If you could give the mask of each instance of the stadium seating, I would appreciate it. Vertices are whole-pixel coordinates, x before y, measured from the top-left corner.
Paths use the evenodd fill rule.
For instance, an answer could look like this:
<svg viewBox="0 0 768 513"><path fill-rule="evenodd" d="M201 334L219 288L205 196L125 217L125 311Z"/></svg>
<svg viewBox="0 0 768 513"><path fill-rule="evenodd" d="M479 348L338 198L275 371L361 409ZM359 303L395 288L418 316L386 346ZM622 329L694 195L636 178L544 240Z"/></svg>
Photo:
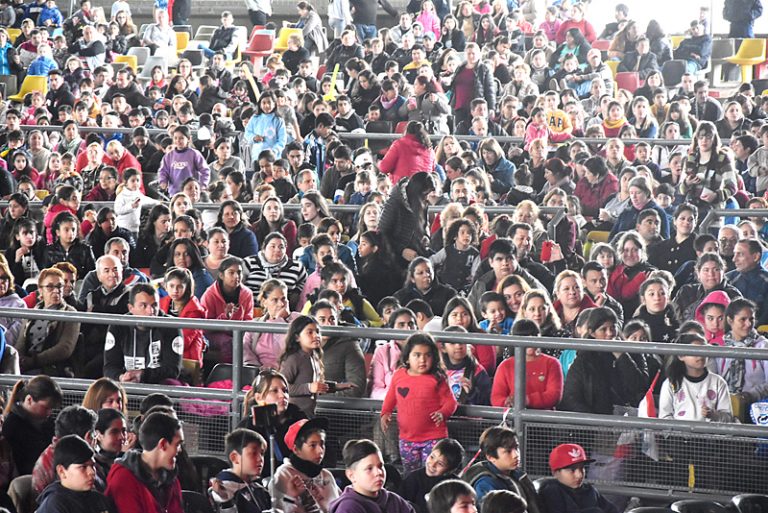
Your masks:
<svg viewBox="0 0 768 513"><path fill-rule="evenodd" d="M9 100L13 102L22 103L26 95L33 92L39 91L46 95L48 90L47 77L45 76L35 76L29 75L25 77L18 94L8 97Z"/></svg>
<svg viewBox="0 0 768 513"><path fill-rule="evenodd" d="M735 55L727 57L723 60L730 63L739 65L741 68L741 82L749 82L752 78L752 67L762 63L766 60L766 39L744 39Z"/></svg>

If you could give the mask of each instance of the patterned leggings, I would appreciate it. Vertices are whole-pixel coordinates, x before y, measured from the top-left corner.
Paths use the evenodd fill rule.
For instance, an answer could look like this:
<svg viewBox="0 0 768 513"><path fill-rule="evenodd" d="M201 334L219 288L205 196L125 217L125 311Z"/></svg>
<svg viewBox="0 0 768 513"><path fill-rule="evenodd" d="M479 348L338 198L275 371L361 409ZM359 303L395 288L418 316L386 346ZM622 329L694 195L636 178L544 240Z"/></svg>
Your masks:
<svg viewBox="0 0 768 513"><path fill-rule="evenodd" d="M416 470L424 466L428 456L438 441L439 440L430 440L422 442L411 442L401 439L399 442L399 448L405 474L406 473Z"/></svg>

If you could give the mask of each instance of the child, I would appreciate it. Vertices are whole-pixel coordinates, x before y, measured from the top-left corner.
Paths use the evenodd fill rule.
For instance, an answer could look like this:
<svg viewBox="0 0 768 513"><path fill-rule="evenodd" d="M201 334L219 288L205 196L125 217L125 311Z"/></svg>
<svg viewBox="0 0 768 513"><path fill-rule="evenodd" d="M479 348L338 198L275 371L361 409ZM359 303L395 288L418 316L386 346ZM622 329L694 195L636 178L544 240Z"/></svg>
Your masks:
<svg viewBox="0 0 768 513"><path fill-rule="evenodd" d="M63 18L62 14L56 5L55 0L47 0L44 7L40 13L38 20L38 25L49 29L61 27L63 23Z"/></svg>
<svg viewBox="0 0 768 513"><path fill-rule="evenodd" d="M283 333L263 333L247 332L243 339L243 355L244 363L262 368L276 368L278 356L284 352L285 344ZM263 316L256 320L260 322L288 324L300 315L290 311L288 300L288 289L284 282L278 279L272 278L262 282L257 300L262 308Z"/></svg>
<svg viewBox="0 0 768 513"><path fill-rule="evenodd" d="M472 465L464 475L464 478L474 489L481 504L486 494L494 490L508 490L515 493L527 501L530 513L542 511L539 506L536 492L532 482L526 473L518 468L520 460L519 448L517 436L514 431L505 427L498 426L487 428L480 437L480 448L485 459Z"/></svg>
<svg viewBox="0 0 768 513"><path fill-rule="evenodd" d="M394 296L388 296L381 299L377 304L377 311L385 325L389 325L390 318L393 312L401 308L401 304Z"/></svg>
<svg viewBox="0 0 768 513"><path fill-rule="evenodd" d="M497 292L489 291L483 293L480 299L482 316L484 320L479 322L480 328L489 333L508 335L512 327L514 320L509 310L506 300L503 295Z"/></svg>
<svg viewBox="0 0 768 513"><path fill-rule="evenodd" d="M367 170L361 170L356 174L354 182L354 188L355 192L350 196L349 204L354 205L363 205L367 203L373 186L373 178L371 172Z"/></svg>
<svg viewBox="0 0 768 513"><path fill-rule="evenodd" d="M561 142L569 138L571 134L563 133L554 133L549 126L546 113L544 109L540 107L535 107L531 113L531 120L526 130L524 145L525 151L529 151L533 141L537 139L542 139L548 143L552 143Z"/></svg>
<svg viewBox="0 0 768 513"><path fill-rule="evenodd" d="M669 285L665 280L657 277L650 278L643 283L640 288L641 305L633 317L647 322L651 332L651 341L667 343L671 342L677 334L679 323L674 309L669 300L671 293ZM722 341L722 333L720 336Z"/></svg>
<svg viewBox="0 0 768 513"><path fill-rule="evenodd" d="M42 493L38 499L40 505L37 511L41 513L101 513L112 511L112 507L106 497L94 490L95 476L94 452L89 443L76 435L70 435L62 438L56 445L53 461L58 479L48 486Z"/></svg>
<svg viewBox="0 0 768 513"><path fill-rule="evenodd" d="M296 405L309 417L313 417L317 400L317 395L327 393L329 388L324 379L321 343L320 328L314 318L302 314L291 322L285 337L285 350L280 357L278 364L281 372L286 378L289 386L290 402Z"/></svg>
<svg viewBox="0 0 768 513"><path fill-rule="evenodd" d="M443 347L443 362L447 371L447 380L456 400L459 404L490 405L490 399L491 381L484 367L478 362L473 354L467 350L467 345L462 343L452 343L444 342ZM468 333L462 326L449 326L444 331L449 332Z"/></svg>
<svg viewBox="0 0 768 513"><path fill-rule="evenodd" d="M438 270L438 277L443 284L449 285L458 291L469 292L473 283L472 279L481 263L480 254L477 248L478 242L477 230L474 223L467 219L458 219L451 224L446 233L445 245L441 250L430 257L433 264Z"/></svg>
<svg viewBox="0 0 768 513"><path fill-rule="evenodd" d="M257 432L244 428L238 428L229 433L225 439L225 447L232 467L218 473L216 477L211 480L211 486L208 490L208 494L217 512L222 513L254 513L264 511L271 507L271 501L268 492L259 482L264 464L264 453L267 445L263 437Z"/></svg>
<svg viewBox="0 0 768 513"><path fill-rule="evenodd" d="M727 382L722 377L707 371L707 358L702 356L689 356L671 355L665 368L667 378L662 385L659 406L658 418L697 421L734 422ZM705 338L696 334L683 334L678 338L677 343L701 346L705 345Z"/></svg>
<svg viewBox="0 0 768 513"><path fill-rule="evenodd" d="M448 436L447 419L456 409L457 403L448 385L444 368L441 361L438 347L431 335L419 333L410 336L405 342L400 361L402 367L395 372L383 403L381 413L381 429L386 432L394 409L398 410L398 424L400 432L400 453L405 471L412 471L422 466L437 441Z"/></svg>
<svg viewBox="0 0 768 513"><path fill-rule="evenodd" d="M371 440L351 440L344 445L343 454L346 470L345 474L351 483L335 501L331 503L329 511L333 513L351 513L363 511L378 511L390 513L414 513L413 507L398 495L384 488L386 473L382 456L378 447Z"/></svg>
<svg viewBox="0 0 768 513"><path fill-rule="evenodd" d="M310 246L312 240L316 234L316 228L314 224L310 223L304 223L299 226L297 232L298 246L294 251L292 257L295 261L303 255L305 250ZM310 291L315 289L313 287Z"/></svg>
<svg viewBox="0 0 768 513"><path fill-rule="evenodd" d="M38 235L35 220L23 218L18 220L12 233L12 242L10 248L6 250L5 255L16 284L23 287L27 279L36 281L38 274L44 267L44 259L45 243Z"/></svg>
<svg viewBox="0 0 768 513"><path fill-rule="evenodd" d="M95 268L95 261L91 246L81 240L78 236L80 224L76 216L67 211L62 211L54 218L52 230L55 235L55 241L46 247L43 260L45 267L51 267L58 262L69 262L77 269L77 276L83 277Z"/></svg>
<svg viewBox="0 0 768 513"><path fill-rule="evenodd" d="M27 475L32 473L33 467L37 459L50 443L55 433L54 419L51 415L52 410L60 406L63 395L61 389L58 384L49 377L41 375L26 381L21 379L15 384L7 403L4 413L5 419L2 428L2 435L13 447L13 460L15 467L20 475Z"/></svg>
<svg viewBox="0 0 768 513"><path fill-rule="evenodd" d="M442 482L433 488L428 496L428 505L430 513L477 511L476 502L476 495L473 489L466 482L456 479L451 479Z"/></svg>
<svg viewBox="0 0 768 513"><path fill-rule="evenodd" d="M116 222L118 227L124 228L133 233L134 237L138 240L138 233L141 226L141 213L142 207L155 205L158 202L148 197L141 192L142 174L138 169L129 166L123 174L124 183L121 190L117 195L115 199L114 208L117 218Z"/></svg>
<svg viewBox="0 0 768 513"><path fill-rule="evenodd" d="M289 175L290 165L286 159L278 159L273 163L272 179L271 184L275 189L275 193L283 203L287 203L291 198L297 194L297 190L295 186L290 180Z"/></svg>
<svg viewBox="0 0 768 513"><path fill-rule="evenodd" d="M725 311L730 302L729 296L724 291L713 291L705 297L695 311L695 320L699 322L705 328L705 337L708 344L716 345L720 346L724 345Z"/></svg>
<svg viewBox="0 0 768 513"><path fill-rule="evenodd" d="M269 488L275 500L275 507L286 513L328 512L329 503L339 497L339 490L332 474L321 465L325 455L326 433L329 421L321 416L311 420L303 419L292 424L284 437L285 445L292 451L281 466L277 468Z"/></svg>
<svg viewBox="0 0 768 513"><path fill-rule="evenodd" d="M527 513L528 509L528 504L524 499L513 492L506 490L497 490L487 493L483 501L482 508L482 513Z"/></svg>
<svg viewBox="0 0 768 513"><path fill-rule="evenodd" d="M587 458L584 448L577 444L561 444L554 448L550 454L549 459L550 470L557 481L546 482L539 493L548 511L583 511L611 513L618 513L617 508L610 502L606 500L594 486L584 483L585 475L585 465L596 460Z"/></svg>
<svg viewBox="0 0 768 513"><path fill-rule="evenodd" d="M464 449L456 439L446 438L438 442L427 458L425 466L412 472L404 477L399 490L399 494L413 505L417 513L427 513L427 502L426 497L431 495L438 484L447 480L456 479L464 458ZM467 495L474 495L474 491ZM472 489L464 483L467 488ZM445 509L440 511L449 511Z"/></svg>

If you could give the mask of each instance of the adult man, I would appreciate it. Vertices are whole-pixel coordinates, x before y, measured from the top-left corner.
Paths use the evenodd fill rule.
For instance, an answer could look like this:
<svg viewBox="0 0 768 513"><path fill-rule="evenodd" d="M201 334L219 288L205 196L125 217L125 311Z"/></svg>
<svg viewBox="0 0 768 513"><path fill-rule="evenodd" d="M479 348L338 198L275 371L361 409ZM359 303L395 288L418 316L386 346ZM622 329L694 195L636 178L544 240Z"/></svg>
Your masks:
<svg viewBox="0 0 768 513"><path fill-rule="evenodd" d="M749 168L749 160L753 153L758 149L759 143L756 137L750 134L745 134L731 139L730 146L734 155L734 167L744 182L744 186L746 190L753 194L757 194L757 182L757 178L750 175ZM762 198L764 190L758 194Z"/></svg>
<svg viewBox="0 0 768 513"><path fill-rule="evenodd" d="M143 172L144 178L143 182L149 183L156 178L156 174L164 154L153 144L149 144L149 133L145 127L140 126L135 128L132 134L132 143L127 149L138 161Z"/></svg>
<svg viewBox="0 0 768 513"><path fill-rule="evenodd" d="M698 210L693 204L683 203L676 208L674 215L675 236L650 245L648 249L648 262L659 269L668 271L675 274L683 263L697 259L694 244L694 231L697 221Z"/></svg>
<svg viewBox="0 0 768 513"><path fill-rule="evenodd" d="M103 42L96 37L96 29L92 26L88 25L83 28L83 38L77 41L70 47L71 53L84 59L90 69L93 69L104 64L106 56L106 48Z"/></svg>
<svg viewBox="0 0 768 513"><path fill-rule="evenodd" d="M488 258L492 270L487 272L478 278L473 286L468 299L476 312L482 311L480 301L482 294L490 290L495 290L497 284L507 276L511 274L516 274L523 278L533 288L537 288L543 290L547 290L539 281L519 265L515 257L515 247L512 241L507 238L499 238L492 243L489 249Z"/></svg>
<svg viewBox="0 0 768 513"><path fill-rule="evenodd" d="M96 261L96 276L98 280L98 286L89 291L85 296L81 296L85 311L100 313L123 314L128 313L128 290L122 281L123 275L123 266L117 257L110 255L104 255ZM84 324L81 330L83 337L78 344L73 360L76 377L97 378L102 375L104 346L108 326Z"/></svg>
<svg viewBox="0 0 768 513"><path fill-rule="evenodd" d="M117 513L183 513L181 487L175 471L176 459L180 452L184 437L181 424L174 416L160 412L154 412L144 419L139 430L139 439L142 449L129 451L114 463L108 475L106 494L114 502Z"/></svg>
<svg viewBox="0 0 768 513"><path fill-rule="evenodd" d="M113 237L107 241L104 247L104 255L110 255L118 259L121 266L121 276L120 281L126 286L130 286L136 283L145 283L149 282L149 278L139 270L129 266L130 246L128 242L119 237ZM98 266L97 269L85 275L79 296L79 301L85 301L88 294L100 286L101 280L98 276Z"/></svg>
<svg viewBox="0 0 768 513"><path fill-rule="evenodd" d="M506 130L497 123L491 120L489 116L489 106L487 100L483 98L476 98L471 101L470 110L471 118L458 124L456 130L456 134L461 135L468 135L470 131L472 119L479 117L487 121L488 130L487 134L490 136L508 136Z"/></svg>
<svg viewBox="0 0 768 513"><path fill-rule="evenodd" d="M744 297L753 301L758 307L756 326L766 324L768 320L768 272L761 267L762 245L756 239L741 239L736 245L733 256L735 270L726 273L726 278Z"/></svg>
<svg viewBox="0 0 768 513"><path fill-rule="evenodd" d="M723 117L723 109L720 103L716 99L709 97L709 86L707 81L703 80L699 80L694 83L694 91L695 99L692 108L692 114L700 121L709 121L714 123Z"/></svg>
<svg viewBox="0 0 768 513"><path fill-rule="evenodd" d="M642 211L637 215L635 229L645 241L646 245L649 245L661 241L660 232L660 226L661 220L659 212L653 209L649 208Z"/></svg>
<svg viewBox="0 0 768 513"><path fill-rule="evenodd" d="M131 107L146 106L151 106L151 99L143 93L134 80L134 75L131 69L127 67L117 71L115 79L115 83L106 90L102 101L111 102L115 94L120 93L124 96L126 101Z"/></svg>
<svg viewBox="0 0 768 513"><path fill-rule="evenodd" d="M587 293L596 306L607 307L615 312L620 322L623 320L623 308L619 302L607 293L608 272L599 262L591 261L586 263L582 269L581 273L585 289Z"/></svg>
<svg viewBox="0 0 768 513"><path fill-rule="evenodd" d="M222 25L214 31L208 44L201 43L199 47L203 52L207 58L211 58L215 53L220 51L224 53L228 59L232 59L239 43L239 40L236 27L234 25L234 17L230 11L222 11L221 18Z"/></svg>
<svg viewBox="0 0 768 513"><path fill-rule="evenodd" d="M412 16L409 12L400 13L399 20L399 24L391 29L389 33L391 41L395 47L400 47L403 36L411 31L413 20Z"/></svg>
<svg viewBox="0 0 768 513"><path fill-rule="evenodd" d="M46 107L52 112L57 111L61 105L66 105L73 106L75 101L75 97L72 93L69 86L64 80L61 71L57 69L53 69L48 72L49 82L49 90L46 96Z"/></svg>
<svg viewBox="0 0 768 513"><path fill-rule="evenodd" d="M148 328L139 324L135 326L109 326L106 337L104 357L104 376L122 382L145 383L159 384L168 379L176 379L180 373L184 342L180 329ZM153 285L146 283L134 285L129 292L128 313L133 316L142 317L164 316L159 310L157 292Z"/></svg>
<svg viewBox="0 0 768 513"><path fill-rule="evenodd" d="M735 249L740 237L740 230L734 225L724 225L718 230L719 254L724 262L726 267L726 271L731 271L735 268L733 260Z"/></svg>
<svg viewBox="0 0 768 513"><path fill-rule="evenodd" d="M712 39L710 35L705 32L703 24L700 20L695 20L690 23L690 37L684 39L674 52L675 59L681 59L687 61L687 68L689 72L694 73L706 68L711 55L712 45Z"/></svg>
<svg viewBox="0 0 768 513"><path fill-rule="evenodd" d="M366 374L365 361L358 338L348 337L334 337L322 336L323 360L326 380L336 382L335 394L339 396L354 397L362 397L366 389ZM338 326L338 313L335 307L329 302L325 300L320 300L311 307L310 314L316 318L320 326Z"/></svg>
<svg viewBox="0 0 768 513"><path fill-rule="evenodd" d="M362 42L368 39L375 37L377 33L377 9L380 4L388 14L394 18L398 18L398 13L387 0L351 0L350 4L352 11L353 24L354 24L358 39Z"/></svg>
<svg viewBox="0 0 768 513"><path fill-rule="evenodd" d="M629 8L626 4L620 3L615 6L614 16L616 21L608 23L600 35L598 39L605 40L611 40L620 29L621 25L625 23L628 19L628 12Z"/></svg>
<svg viewBox="0 0 768 513"><path fill-rule="evenodd" d="M527 271L546 287L546 290L551 291L555 280L555 274L546 266L539 262L535 261L531 253L533 246L533 228L528 223L515 223L509 229L507 233L511 238L516 250L515 256L519 265L523 267ZM558 272L565 269L565 262L561 257L556 263Z"/></svg>
<svg viewBox="0 0 768 513"><path fill-rule="evenodd" d="M731 23L728 38L754 38L754 33L753 26L755 20L761 16L763 12L762 0L725 0L723 11L723 18Z"/></svg>
<svg viewBox="0 0 768 513"><path fill-rule="evenodd" d="M226 55L222 52L217 52L210 58L210 65L207 72L209 74L219 81L219 87L224 91L230 91L233 83L233 77L232 72L227 69L225 65L226 61Z"/></svg>
<svg viewBox="0 0 768 513"><path fill-rule="evenodd" d="M650 51L650 43L647 37L641 35L635 42L635 52L627 52L618 67L618 72L638 72L641 80L645 80L650 73L660 70L656 55Z"/></svg>

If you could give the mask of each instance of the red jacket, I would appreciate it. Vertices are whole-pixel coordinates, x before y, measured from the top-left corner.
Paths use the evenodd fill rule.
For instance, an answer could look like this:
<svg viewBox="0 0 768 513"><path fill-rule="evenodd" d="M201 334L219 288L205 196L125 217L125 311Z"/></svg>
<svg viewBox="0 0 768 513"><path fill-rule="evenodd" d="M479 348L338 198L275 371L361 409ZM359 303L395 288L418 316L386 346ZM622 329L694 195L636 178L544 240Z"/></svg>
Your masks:
<svg viewBox="0 0 768 513"><path fill-rule="evenodd" d="M202 330L194 329L182 329L184 344L183 358L198 361L202 366L203 360L203 349L205 345L205 339ZM206 319L206 311L198 299L193 295L179 314L178 318L187 318ZM166 296L160 299L160 308L165 313L169 313L171 302L170 296Z"/></svg>
<svg viewBox="0 0 768 513"><path fill-rule="evenodd" d="M434 171L436 162L434 149L430 148L424 148L414 135L407 134L403 137L395 141L379 164L379 168L383 173L392 175L391 179L393 183L398 183L402 177L409 177L420 171L430 172Z"/></svg>
<svg viewBox="0 0 768 513"><path fill-rule="evenodd" d="M112 500L118 513L184 513L182 502L181 486L178 478L172 476L172 481L166 484L151 483L154 486L158 486L163 489L162 495L165 499L164 503L159 503L159 497L154 496L144 479L139 478L136 473L148 472L140 460L140 451L130 451L126 456L116 461L112 466L108 474L105 495ZM130 467L139 467L134 470Z"/></svg>
<svg viewBox="0 0 768 513"><path fill-rule="evenodd" d="M562 400L563 385L564 379L561 364L556 358L542 354L526 364L526 406L533 409L552 409ZM504 360L498 367L494 380L491 395L491 406L503 407L507 398L514 395L515 359L511 357Z"/></svg>
<svg viewBox="0 0 768 513"><path fill-rule="evenodd" d="M594 185L590 184L585 178L580 179L576 186L574 195L580 199L582 208L583 215L587 217L597 217L599 213L599 209L604 207L607 203L609 196L618 192L619 186L617 177L609 171L604 178Z"/></svg>
<svg viewBox="0 0 768 513"><path fill-rule="evenodd" d="M123 182L123 176L125 169L132 167L142 172L142 168L140 163L127 149L123 151L123 155L120 160L114 160L105 153L103 157L103 163L106 165L112 166L116 168L118 172L119 182ZM140 186L140 191L144 194L146 194L143 179Z"/></svg>
<svg viewBox="0 0 768 513"><path fill-rule="evenodd" d="M598 38L594 28L591 23L584 19L582 19L579 23L569 19L563 22L558 30L556 40L556 44L559 45L565 42L566 32L572 28L578 28L582 33L587 41L591 44Z"/></svg>

